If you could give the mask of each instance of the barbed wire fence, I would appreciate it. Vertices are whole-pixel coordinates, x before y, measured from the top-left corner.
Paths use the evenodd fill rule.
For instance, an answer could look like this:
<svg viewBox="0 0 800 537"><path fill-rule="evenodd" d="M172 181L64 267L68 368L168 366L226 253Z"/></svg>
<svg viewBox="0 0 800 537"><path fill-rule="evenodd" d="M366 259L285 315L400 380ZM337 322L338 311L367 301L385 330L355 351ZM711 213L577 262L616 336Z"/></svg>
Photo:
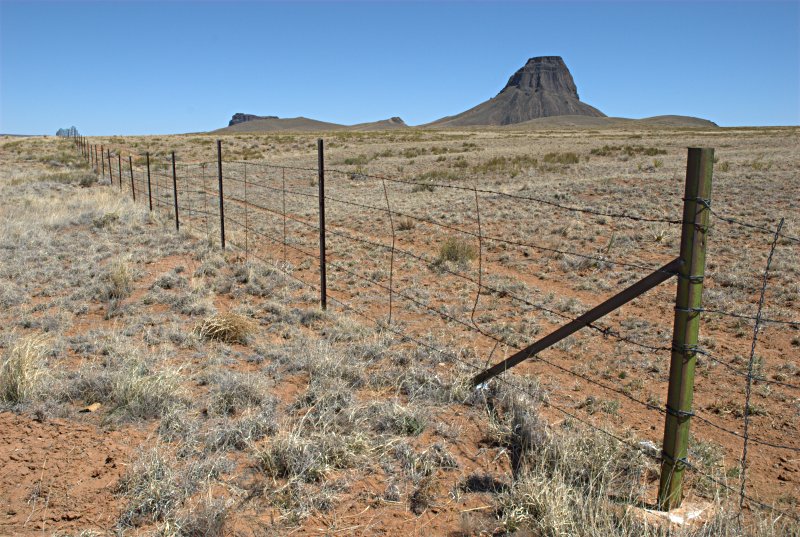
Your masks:
<svg viewBox="0 0 800 537"><path fill-rule="evenodd" d="M738 488L728 483L729 476L710 472L701 461L692 460L684 444L682 452L670 454L602 427L549 397L543 404L559 414L614 439L662 466L662 486L671 487L678 480L677 491L660 491L659 507L679 506L682 495L678 474L686 470L739 497L739 517L746 508L759 508L798 522L798 514L747 494L748 450L752 444L782 453L800 453L797 434L784 440L752 434L752 384L779 388L798 398L800 383L759 372L755 345L764 326L787 330L800 329L800 320L763 316L772 259L779 244L794 248L800 239L784 232L783 218L774 230L713 209L710 197L685 194L683 202L692 206L680 219L579 206L524 194L435 181L425 181L325 168L322 139L318 143L318 167L284 166L259 161L223 160L222 145L217 141L217 161L181 162L174 154L123 156L120 151L90 143L86 138L76 137L75 143L90 165L123 193L128 190L134 202L141 203L213 246L240 250L245 258L273 267L295 285L316 292L324 309L329 303L405 341L452 361L471 373L479 390L490 380L531 399L538 397L506 371L516 364L504 365L488 376L490 362L498 349L561 376L585 382L605 393L613 393L628 404L681 426L718 432L742 441ZM481 218L509 202L539 205L551 210L606 219L674 226L704 235L710 227L709 218L771 237L755 315L696 304L676 305L675 312L698 324L703 315L753 322L753 336L746 370L696 341L649 341L624 330L620 323L599 322L599 317L575 316L572 310L554 307L549 297L535 299L525 285L511 285L490 273L487 267L529 263L531 250L556 259L576 259L579 266L603 270L645 271L650 274L618 295L623 304L675 275L688 286L702 285L704 276L685 271L681 257L661 266L644 261L612 258L609 252L587 253L528 239ZM607 377L567 366L529 349L570 324L576 329L586 327L600 345L613 341L617 353L627 346L645 354L671 353L687 363L701 357L743 381L745 393L741 429L733 429L692 407L690 394L687 405L677 408L633 395L628 387L613 385ZM447 330L475 336L475 348L487 355L484 363L444 349L432 338L431 319ZM462 194L468 201L454 202L453 211L472 216L471 222L460 222L448 215L431 215L428 207L416 208L413 195L437 190ZM511 330L495 326L487 312L518 313L540 312L544 321L561 328L527 346L539 328L522 319ZM446 236L455 253L464 246L453 237L475 242L474 266L447 262L447 252L432 240L419 240L426 233ZM419 276L419 266L428 268L445 290L443 297L429 292ZM686 215L704 215L706 224ZM513 305L500 310L501 299ZM414 239L401 233L414 230Z"/></svg>

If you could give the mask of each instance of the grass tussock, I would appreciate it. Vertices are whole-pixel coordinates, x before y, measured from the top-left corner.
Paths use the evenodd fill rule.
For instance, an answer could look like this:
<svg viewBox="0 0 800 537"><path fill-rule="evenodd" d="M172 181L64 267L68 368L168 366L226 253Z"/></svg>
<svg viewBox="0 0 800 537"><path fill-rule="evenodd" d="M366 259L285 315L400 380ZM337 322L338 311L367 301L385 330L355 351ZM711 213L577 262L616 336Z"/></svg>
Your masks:
<svg viewBox="0 0 800 537"><path fill-rule="evenodd" d="M474 173L507 173L514 177L527 170L538 166L538 159L527 155L518 155L512 157L500 156L492 158L473 167Z"/></svg>
<svg viewBox="0 0 800 537"><path fill-rule="evenodd" d="M102 277L102 282L100 292L100 298L107 301L120 300L129 296L133 288L133 273L128 263L123 260L118 260L111 263Z"/></svg>
<svg viewBox="0 0 800 537"><path fill-rule="evenodd" d="M185 399L182 384L182 377L179 371L171 369L152 372L143 364L130 364L113 376L111 391L112 415L124 419L147 419L160 418L176 407L185 406Z"/></svg>
<svg viewBox="0 0 800 537"><path fill-rule="evenodd" d="M368 450L367 440L360 435L342 436L332 432L303 436L295 432L274 439L267 447L256 453L257 467L272 479L283 479L298 480L308 483L324 481L333 471L353 467L361 454Z"/></svg>
<svg viewBox="0 0 800 537"><path fill-rule="evenodd" d="M580 161L580 157L576 153L572 152L551 152L544 155L543 162L547 164L556 164L567 165L576 164Z"/></svg>
<svg viewBox="0 0 800 537"><path fill-rule="evenodd" d="M97 183L98 179L97 175L95 173L88 171L77 171L71 171L59 172L41 176L38 179L43 182L51 182L65 184L76 184L82 187L89 187Z"/></svg>
<svg viewBox="0 0 800 537"><path fill-rule="evenodd" d="M218 533L195 533L187 530L193 527L210 530L220 529L220 524L224 525L226 513L219 504L204 506L202 500L199 506L185 506L194 493L208 489L208 483L226 469L224 461L214 458L184 463L173 456L160 445L143 451L119 481L117 492L124 496L126 503L118 520L118 528L123 535L125 528L144 526L159 523L160 535L218 535ZM201 517L192 517L192 512ZM208 512L204 507L212 507Z"/></svg>
<svg viewBox="0 0 800 537"><path fill-rule="evenodd" d="M205 339L227 343L237 343L246 344L249 338L255 332L255 325L247 318L239 314L232 312L228 312L207 318L202 321L197 325L196 330L201 337Z"/></svg>
<svg viewBox="0 0 800 537"><path fill-rule="evenodd" d="M449 262L464 265L477 258L477 252L474 246L467 242L451 237L449 237L440 247L437 260L439 262Z"/></svg>
<svg viewBox="0 0 800 537"><path fill-rule="evenodd" d="M43 336L33 336L18 339L3 358L2 367L0 367L0 400L7 403L16 404L28 402L35 396L39 389L44 372L43 363L47 348L46 341Z"/></svg>
<svg viewBox="0 0 800 537"><path fill-rule="evenodd" d="M620 154L630 157L633 157L638 155L653 156L668 154L666 150L654 147L647 147L640 145L627 145L623 146L617 145L605 145L599 148L595 148L590 151L590 155L601 156L614 156Z"/></svg>

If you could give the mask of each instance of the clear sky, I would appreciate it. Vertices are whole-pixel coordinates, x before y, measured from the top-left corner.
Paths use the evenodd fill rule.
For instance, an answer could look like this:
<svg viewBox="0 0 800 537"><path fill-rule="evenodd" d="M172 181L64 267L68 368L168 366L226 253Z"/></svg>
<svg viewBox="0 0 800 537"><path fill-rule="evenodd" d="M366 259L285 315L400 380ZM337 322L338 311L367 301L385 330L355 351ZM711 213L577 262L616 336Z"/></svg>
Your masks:
<svg viewBox="0 0 800 537"><path fill-rule="evenodd" d="M0 0L0 133L53 134L60 127L76 126L87 135L196 132L225 126L234 112L291 117L302 116L339 123L357 123L399 116L412 126L458 113L496 95L512 73L533 56L562 55L574 76L581 99L611 116L642 117L665 114L694 115L725 125L800 125L800 2L787 2L462 2L154 2L53 2Z"/></svg>

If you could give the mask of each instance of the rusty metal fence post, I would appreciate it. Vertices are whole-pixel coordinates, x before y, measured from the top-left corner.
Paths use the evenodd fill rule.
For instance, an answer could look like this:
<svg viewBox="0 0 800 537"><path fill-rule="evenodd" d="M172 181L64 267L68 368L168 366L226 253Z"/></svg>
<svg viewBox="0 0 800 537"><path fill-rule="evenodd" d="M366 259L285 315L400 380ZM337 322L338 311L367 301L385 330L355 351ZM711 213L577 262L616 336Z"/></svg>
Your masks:
<svg viewBox="0 0 800 537"><path fill-rule="evenodd" d="M134 203L136 202L136 194L135 187L133 170L132 165L132 156L129 155L129 166L130 178L131 182L132 196Z"/></svg>
<svg viewBox="0 0 800 537"><path fill-rule="evenodd" d="M686 467L690 422L692 411L694 381L702 297L713 168L714 150L710 148L689 148L688 153L680 252L681 266L679 270L674 319L673 337L660 478L658 497L658 507L662 510L669 510L681 506L683 478Z"/></svg>
<svg viewBox="0 0 800 537"><path fill-rule="evenodd" d="M110 149L109 150L108 148L107 153L108 166L110 183L113 187L113 180L112 163Z"/></svg>
<svg viewBox="0 0 800 537"><path fill-rule="evenodd" d="M324 144L323 139L319 138L317 146L318 150L318 186L319 208L319 239L320 261L320 305L323 310L327 310L327 288L326 265L326 244L325 221L325 210L324 157Z"/></svg>
<svg viewBox="0 0 800 537"><path fill-rule="evenodd" d="M118 153L118 172L119 186L119 190L122 191L122 179L121 181L122 175L121 159L121 155L122 154Z"/></svg>
<svg viewBox="0 0 800 537"><path fill-rule="evenodd" d="M174 203L175 219L176 231L179 231L180 227L179 221L178 204L178 197L177 180L175 158L175 153L173 150L172 155L172 169L173 183Z"/></svg>
<svg viewBox="0 0 800 537"><path fill-rule="evenodd" d="M217 140L218 172L218 183L219 205L220 232L221 236L221 246L224 250L226 246L225 237L225 227L224 204L224 197L223 182L222 167L221 140Z"/></svg>
<svg viewBox="0 0 800 537"><path fill-rule="evenodd" d="M150 167L150 163L149 152L146 152L146 161L147 181L148 193L149 209L152 213L153 208L152 197L151 178Z"/></svg>

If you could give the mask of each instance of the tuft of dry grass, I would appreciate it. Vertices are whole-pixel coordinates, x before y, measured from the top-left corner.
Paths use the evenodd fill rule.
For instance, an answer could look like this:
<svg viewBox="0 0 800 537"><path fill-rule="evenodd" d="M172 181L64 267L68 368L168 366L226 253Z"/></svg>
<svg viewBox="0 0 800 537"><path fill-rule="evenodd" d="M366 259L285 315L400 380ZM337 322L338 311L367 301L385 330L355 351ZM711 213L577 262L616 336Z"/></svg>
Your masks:
<svg viewBox="0 0 800 537"><path fill-rule="evenodd" d="M437 261L442 262L450 262L464 265L473 260L478 256L474 246L462 240L451 237L448 237L440 247Z"/></svg>
<svg viewBox="0 0 800 537"><path fill-rule="evenodd" d="M102 298L106 300L120 300L130 295L133 288L133 275L129 265L123 260L117 260L111 264L105 274L103 275L104 283L100 293Z"/></svg>
<svg viewBox="0 0 800 537"><path fill-rule="evenodd" d="M39 335L19 338L6 354L0 368L0 400L8 403L17 404L29 401L37 391L44 373L43 363L47 348L44 337Z"/></svg>
<svg viewBox="0 0 800 537"><path fill-rule="evenodd" d="M197 333L202 337L209 340L219 341L227 343L246 343L255 330L255 325L247 318L239 314L232 312L228 312L207 318L200 322L196 328Z"/></svg>

